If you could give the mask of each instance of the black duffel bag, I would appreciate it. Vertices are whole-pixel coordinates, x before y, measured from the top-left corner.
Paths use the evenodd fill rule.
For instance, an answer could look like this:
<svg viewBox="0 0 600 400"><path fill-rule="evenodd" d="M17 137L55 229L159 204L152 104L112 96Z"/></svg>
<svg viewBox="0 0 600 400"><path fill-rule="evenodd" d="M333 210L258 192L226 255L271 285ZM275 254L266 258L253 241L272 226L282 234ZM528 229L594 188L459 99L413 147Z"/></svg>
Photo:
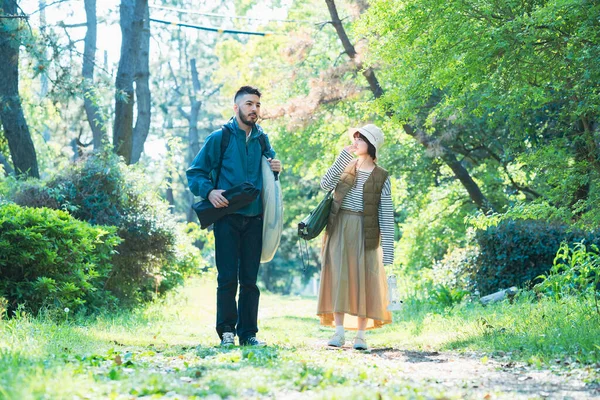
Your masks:
<svg viewBox="0 0 600 400"><path fill-rule="evenodd" d="M198 216L202 230L205 229L212 224L225 215L233 213L254 201L261 192L254 185L248 182L243 183L235 186L223 192L223 196L228 200L229 204L227 207L219 208L215 208L209 200L207 199L194 203L192 207Z"/></svg>

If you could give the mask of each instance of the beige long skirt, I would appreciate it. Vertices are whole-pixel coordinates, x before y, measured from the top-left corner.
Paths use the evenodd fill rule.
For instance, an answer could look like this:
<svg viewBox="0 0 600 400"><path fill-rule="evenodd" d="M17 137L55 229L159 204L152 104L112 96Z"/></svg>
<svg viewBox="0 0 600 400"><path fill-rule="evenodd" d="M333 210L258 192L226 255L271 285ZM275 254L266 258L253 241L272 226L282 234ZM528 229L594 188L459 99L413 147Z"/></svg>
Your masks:
<svg viewBox="0 0 600 400"><path fill-rule="evenodd" d="M345 210L341 210L338 216L337 224L330 236L325 236L321 255L322 265L317 314L320 318L321 325L335 327L334 312L346 313L344 320L344 328L350 330L358 330L358 317L368 319L366 329L378 328L392 322L392 315L387 309L388 300L387 291L387 280L382 260L382 252L381 248L365 251L364 244L363 214Z"/></svg>

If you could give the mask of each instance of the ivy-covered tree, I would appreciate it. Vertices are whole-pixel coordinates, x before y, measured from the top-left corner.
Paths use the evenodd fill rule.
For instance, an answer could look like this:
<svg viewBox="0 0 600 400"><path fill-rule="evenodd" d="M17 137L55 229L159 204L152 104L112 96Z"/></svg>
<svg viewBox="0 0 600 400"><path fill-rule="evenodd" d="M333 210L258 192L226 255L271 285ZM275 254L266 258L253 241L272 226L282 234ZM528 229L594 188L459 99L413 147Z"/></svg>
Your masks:
<svg viewBox="0 0 600 400"><path fill-rule="evenodd" d="M33 177L39 177L39 173L36 153L27 122L24 115L19 92L19 51L23 35L27 35L27 28L23 21L24 16L19 14L16 0L1 0L0 5L0 61L0 118L4 135L7 141L15 171L18 175L22 174Z"/></svg>

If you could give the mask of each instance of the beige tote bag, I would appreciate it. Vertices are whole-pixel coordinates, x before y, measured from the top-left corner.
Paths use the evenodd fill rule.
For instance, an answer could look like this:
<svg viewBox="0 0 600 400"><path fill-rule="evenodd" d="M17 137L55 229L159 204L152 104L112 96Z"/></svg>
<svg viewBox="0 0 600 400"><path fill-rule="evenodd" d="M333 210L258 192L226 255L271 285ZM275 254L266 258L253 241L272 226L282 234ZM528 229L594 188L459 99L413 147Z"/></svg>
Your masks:
<svg viewBox="0 0 600 400"><path fill-rule="evenodd" d="M261 169L263 185L261 194L263 207L263 222L261 264L272 260L279 246L283 227L283 205L280 181L276 179L274 174L267 159L263 156L261 162Z"/></svg>

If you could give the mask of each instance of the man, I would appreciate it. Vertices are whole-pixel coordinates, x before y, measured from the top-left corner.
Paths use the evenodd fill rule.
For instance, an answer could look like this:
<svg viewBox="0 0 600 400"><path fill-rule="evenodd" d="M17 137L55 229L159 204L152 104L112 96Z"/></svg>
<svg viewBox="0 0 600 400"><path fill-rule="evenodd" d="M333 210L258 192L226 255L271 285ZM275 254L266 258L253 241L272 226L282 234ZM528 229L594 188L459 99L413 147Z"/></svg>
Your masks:
<svg viewBox="0 0 600 400"><path fill-rule="evenodd" d="M222 346L235 346L235 334L239 337L240 345L262 346L266 344L256 338L258 306L260 293L256 284L262 248L262 205L260 196L255 201L233 213L223 217L214 224L215 248L216 262L218 274L216 330L220 337ZM261 158L264 154L269 161L272 171L281 172L281 164L279 160L274 159L275 153L261 127L256 124L260 114L260 90L250 86L242 86L235 95L233 108L235 115L226 124L231 138L223 154L221 169L216 188L214 182L221 154L221 141L223 137L223 129L219 129L208 136L202 148L187 171L188 185L193 194L209 200L215 208L228 207L228 201L223 195L224 191L243 182L250 182L258 189L262 189ZM239 298L236 306L236 297L239 280Z"/></svg>

